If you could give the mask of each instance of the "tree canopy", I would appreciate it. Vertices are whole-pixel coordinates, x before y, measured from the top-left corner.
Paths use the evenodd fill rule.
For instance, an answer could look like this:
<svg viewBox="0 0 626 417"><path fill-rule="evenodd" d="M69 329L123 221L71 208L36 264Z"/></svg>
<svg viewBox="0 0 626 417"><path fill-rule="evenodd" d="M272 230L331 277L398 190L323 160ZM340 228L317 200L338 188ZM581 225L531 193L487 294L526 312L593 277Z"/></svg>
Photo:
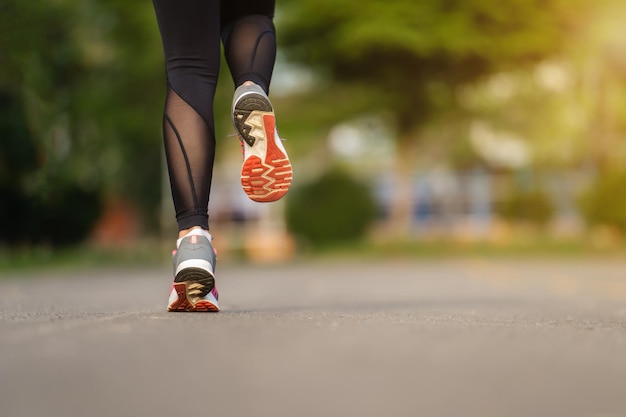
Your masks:
<svg viewBox="0 0 626 417"><path fill-rule="evenodd" d="M444 0L421 2L409 0L369 1L347 0L294 0L283 2L280 24L281 45L286 47L290 58L321 70L329 77L342 83L361 82L379 91L381 107L390 109L400 129L413 127L437 112L438 104L449 105L448 96L455 87L501 70L535 62L558 51L568 39L568 35L578 27L585 15L584 0L516 0L504 2L493 0Z"/></svg>
<svg viewBox="0 0 626 417"><path fill-rule="evenodd" d="M65 0L50 2L39 0L25 2L7 0L0 3L0 92L3 108L22 116L2 122L0 194L12 192L2 196L4 207L16 216L42 215L53 212L53 204L73 204L67 196L71 190L92 196L94 203L106 194L124 195L151 214L159 201L160 187L152 185L160 180L160 115L163 90L163 74L158 36L150 3L129 3L116 0L91 1ZM10 207L17 200L37 203L29 213L18 206ZM38 239L24 230L25 236L15 238L30 241ZM13 164L25 168L20 170L12 169ZM24 224L30 221L22 219L16 221ZM96 212L92 207L84 209Z"/></svg>
<svg viewBox="0 0 626 417"><path fill-rule="evenodd" d="M288 0L283 3L279 25L282 44L291 59L314 68L329 82L342 85L355 84L372 92L371 111L385 114L396 131L397 156L390 226L394 233L406 234L409 229L412 202L411 183L419 141L427 124L458 108L460 89L503 71L530 66L561 51L575 31L585 23L586 9L592 3L587 0L515 0L503 2L496 0L442 0L422 1L404 0L370 1L348 0Z"/></svg>

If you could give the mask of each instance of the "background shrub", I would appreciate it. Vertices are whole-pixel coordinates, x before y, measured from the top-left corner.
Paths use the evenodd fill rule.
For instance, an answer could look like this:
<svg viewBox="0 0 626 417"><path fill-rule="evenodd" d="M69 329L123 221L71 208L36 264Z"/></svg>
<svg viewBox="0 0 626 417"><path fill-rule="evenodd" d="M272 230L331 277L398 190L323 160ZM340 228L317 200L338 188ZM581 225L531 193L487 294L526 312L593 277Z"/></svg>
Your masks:
<svg viewBox="0 0 626 417"><path fill-rule="evenodd" d="M626 172L618 171L614 170L598 175L587 190L582 194L579 203L582 214L587 223L591 225L602 225L613 226L622 232L626 232Z"/></svg>
<svg viewBox="0 0 626 417"><path fill-rule="evenodd" d="M498 214L503 218L510 221L519 222L528 222L544 227L554 214L554 206L548 194L538 187L526 188L527 189L514 187L506 196L498 208Z"/></svg>
<svg viewBox="0 0 626 417"><path fill-rule="evenodd" d="M40 243L58 246L79 243L87 237L101 213L102 209L101 191L97 186L87 189L80 185L80 179L61 171L61 175L50 175L62 169L54 169L46 166L45 149L30 132L21 102L14 95L7 92L0 92L0 244L31 244Z"/></svg>
<svg viewBox="0 0 626 417"><path fill-rule="evenodd" d="M357 240L362 237L376 216L376 207L375 202L368 188L340 169L333 169L326 173L316 180L293 190L287 201L287 208L286 219L289 230L296 236L304 239L315 247L325 246Z"/></svg>

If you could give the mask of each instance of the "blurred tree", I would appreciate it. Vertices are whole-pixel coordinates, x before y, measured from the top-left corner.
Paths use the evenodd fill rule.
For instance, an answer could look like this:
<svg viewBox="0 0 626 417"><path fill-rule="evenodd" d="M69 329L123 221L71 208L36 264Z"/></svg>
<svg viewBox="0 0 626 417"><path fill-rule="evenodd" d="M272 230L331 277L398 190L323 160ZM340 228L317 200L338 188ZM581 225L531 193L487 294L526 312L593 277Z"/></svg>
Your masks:
<svg viewBox="0 0 626 417"><path fill-rule="evenodd" d="M4 241L12 243L24 239L27 234L28 225L26 221L31 214L32 208L28 197L22 188L27 175L37 167L37 150L33 142L33 138L28 129L22 106L15 94L0 92L0 202L0 242Z"/></svg>
<svg viewBox="0 0 626 417"><path fill-rule="evenodd" d="M94 154L81 155L81 142L73 140L78 122L72 109L75 99L75 94L88 70L72 27L67 23L77 20L77 9L68 2L48 3L36 0L26 3L7 0L0 5L0 58L3 64L0 70L0 86L2 114L0 133L2 140L0 160L0 185L3 203L3 225L0 235L0 240L10 243L20 242L75 243L87 234L99 213L101 182L83 178L75 168L75 161L69 155L94 158Z"/></svg>
<svg viewBox="0 0 626 417"><path fill-rule="evenodd" d="M622 51L626 48L626 36L623 30L623 22L626 17L626 8L623 2L618 0L600 0L586 13L585 24L568 37L569 41L560 51L537 65L510 69L464 88L461 93L464 108L470 109L473 118L488 121L494 128L512 132L524 139L533 150L533 161L536 165L557 167L588 166L601 171L622 167L626 158L626 143L622 139L626 130L625 103L623 99L626 89L626 60Z"/></svg>
<svg viewBox="0 0 626 417"><path fill-rule="evenodd" d="M160 190L161 145L160 125L164 80L161 51L151 2L128 3L117 0L58 0L53 2L4 0L0 6L0 89L24 115L22 130L28 133L28 139L5 124L0 134L3 141L0 172L12 176L18 189L33 201L47 195L40 204L54 203L54 211L78 214L81 210L98 212L98 208L80 195L120 195L142 207L148 226L157 225ZM5 161L17 161L19 156L29 152L37 154L27 165L21 165L22 173ZM43 214L39 211L32 213L31 223L36 224Z"/></svg>
<svg viewBox="0 0 626 417"><path fill-rule="evenodd" d="M390 118L397 132L396 190L391 209L392 231L406 233L410 219L412 198L410 181L418 151L419 139L425 124L456 107L458 89L497 72L530 65L559 51L567 41L568 35L584 21L585 9L592 2L584 0L518 0L503 2L495 0L443 0L420 2L410 0L368 1L346 0L286 0L281 3L280 40L291 59L314 67L327 79L343 85L357 84L371 91L377 102L372 105Z"/></svg>
<svg viewBox="0 0 626 417"><path fill-rule="evenodd" d="M598 169L600 174L614 175L613 171L622 171L626 161L626 148L624 138L626 131L626 107L624 99L626 92L626 59L624 53L626 46L626 33L624 29L624 19L626 19L626 8L623 1L615 0L603 0L595 6L590 17L592 23L587 31L581 35L577 46L571 45L572 60L577 76L577 86L578 100L587 111L587 130L580 147L590 165Z"/></svg>
<svg viewBox="0 0 626 417"><path fill-rule="evenodd" d="M90 40L84 43L84 50L94 63L81 101L83 105L81 110L87 123L83 126L88 134L97 135L99 170L107 192L121 196L139 206L148 229L157 228L161 189L161 118L165 88L165 77L158 31L151 1L130 3L119 0L92 1L91 6L85 11L84 22L97 21L99 27L90 29L93 33Z"/></svg>

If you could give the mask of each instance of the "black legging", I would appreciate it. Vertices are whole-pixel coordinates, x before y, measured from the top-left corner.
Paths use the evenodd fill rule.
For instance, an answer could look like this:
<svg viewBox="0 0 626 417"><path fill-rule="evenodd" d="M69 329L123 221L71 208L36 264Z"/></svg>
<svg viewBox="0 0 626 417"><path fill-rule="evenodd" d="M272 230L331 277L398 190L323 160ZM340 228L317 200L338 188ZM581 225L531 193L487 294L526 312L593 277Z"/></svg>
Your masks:
<svg viewBox="0 0 626 417"><path fill-rule="evenodd" d="M164 50L168 86L163 121L163 134L172 192L179 230L200 226L208 229L208 206L215 152L215 140L213 110L213 100L218 78L220 58L220 37L224 45L225 56L236 87L249 80L258 84L268 93L276 54L276 42L273 20L275 0L153 0Z"/></svg>

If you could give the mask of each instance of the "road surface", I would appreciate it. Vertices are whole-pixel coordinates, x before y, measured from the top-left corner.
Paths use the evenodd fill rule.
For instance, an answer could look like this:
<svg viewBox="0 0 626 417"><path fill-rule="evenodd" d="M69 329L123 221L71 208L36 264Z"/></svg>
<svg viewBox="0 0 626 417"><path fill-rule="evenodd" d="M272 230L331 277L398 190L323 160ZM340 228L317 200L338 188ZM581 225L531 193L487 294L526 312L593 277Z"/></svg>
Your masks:
<svg viewBox="0 0 626 417"><path fill-rule="evenodd" d="M217 314L171 313L164 312L170 284L168 267L58 271L6 274L0 280L0 417L29 417L218 416L222 417L415 416L626 417L626 262L617 260L499 260L479 259L370 261L302 262L279 266L218 265L218 283L223 311Z"/></svg>

